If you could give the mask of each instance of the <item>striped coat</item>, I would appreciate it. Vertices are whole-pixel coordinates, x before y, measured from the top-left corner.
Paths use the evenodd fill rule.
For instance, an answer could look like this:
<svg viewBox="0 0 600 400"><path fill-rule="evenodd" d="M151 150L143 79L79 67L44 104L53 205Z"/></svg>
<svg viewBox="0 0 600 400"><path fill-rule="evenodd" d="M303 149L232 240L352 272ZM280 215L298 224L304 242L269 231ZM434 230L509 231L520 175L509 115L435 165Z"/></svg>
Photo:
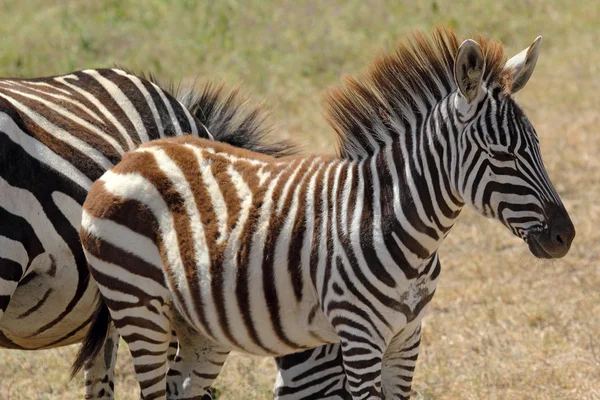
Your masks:
<svg viewBox="0 0 600 400"><path fill-rule="evenodd" d="M92 318L97 289L91 280L78 235L81 217L81 206L93 182L120 160L125 153L150 140L186 134L210 138L207 127L219 131L221 135L217 139L269 153L276 153L284 147L262 145L263 131L257 130L257 111L235 108L235 93L228 97L222 95L220 89L208 87L204 92L195 92L187 88L162 88L152 79L146 79L118 69L82 70L61 76L31 79L0 79L0 347L31 350L43 349L76 343L82 339ZM112 369L118 339L112 334L106 355L88 369L86 395L90 398L112 398Z"/></svg>
<svg viewBox="0 0 600 400"><path fill-rule="evenodd" d="M124 156L122 161L95 182L83 207L81 238L93 277L97 281L104 304L99 306L95 328L103 333L110 317L130 349L144 400L167 398L165 385L183 391L183 398L200 398L217 375L229 351L235 350L262 355L284 355L325 344L340 343L345 376L352 399L408 398L413 366L421 335L421 319L435 291L440 273L438 249L465 205L504 223L510 231L524 239L537 257L558 258L567 254L575 232L567 213L544 170L534 129L511 95L526 84L537 58L540 40L505 64L501 46L495 42L467 40L461 44L452 32L438 30L430 39L418 34L410 44L402 44L394 55L379 58L362 79L348 79L346 88L335 91L328 99L330 120L339 135L339 156L298 156L278 159L196 137L169 138L151 142ZM173 328L180 342L181 378L166 377L168 346Z"/></svg>

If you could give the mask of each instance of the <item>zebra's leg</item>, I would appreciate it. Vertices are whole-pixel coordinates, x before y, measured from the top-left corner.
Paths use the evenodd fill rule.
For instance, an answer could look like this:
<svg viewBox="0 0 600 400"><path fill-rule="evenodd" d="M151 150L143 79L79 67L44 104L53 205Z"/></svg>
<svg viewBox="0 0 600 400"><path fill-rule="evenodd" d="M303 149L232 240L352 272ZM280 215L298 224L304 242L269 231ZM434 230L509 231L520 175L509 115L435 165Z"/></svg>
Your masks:
<svg viewBox="0 0 600 400"><path fill-rule="evenodd" d="M116 309L110 306L112 302L108 301L110 313L119 334L127 344L132 357L137 380L140 386L142 400L166 400L166 376L168 364L167 356L171 339L171 319L169 306L164 303L160 304L158 299L154 298L147 304L143 304L132 309Z"/></svg>
<svg viewBox="0 0 600 400"><path fill-rule="evenodd" d="M344 370L340 344L331 344L281 357L275 359L278 369L278 373L274 389L274 399L281 400L319 399L336 400L350 400L351 396L347 386L346 374Z"/></svg>
<svg viewBox="0 0 600 400"><path fill-rule="evenodd" d="M340 337L341 349L344 369L346 374L349 390L353 400L382 400L382 366L384 349L384 345L370 337L356 339L356 328L343 326L345 327L335 327Z"/></svg>
<svg viewBox="0 0 600 400"><path fill-rule="evenodd" d="M420 323L408 337L400 335L393 339L384 354L382 371L383 385L383 391L386 398L405 400L410 399L412 380L419 352L421 337L421 327Z"/></svg>
<svg viewBox="0 0 600 400"><path fill-rule="evenodd" d="M178 384L180 387L183 380L183 374L181 370L183 368L182 359L178 354L178 346L179 346L176 332L173 330L171 334L171 340L168 354L169 366L169 370L167 374L167 399L176 398L178 390ZM203 400L212 400L215 396L215 392L213 388L209 388L203 398Z"/></svg>
<svg viewBox="0 0 600 400"><path fill-rule="evenodd" d="M177 374L170 375L168 379L168 399L203 400L212 400L213 392L210 386L219 374L230 350L221 346L206 338L186 324L185 320L176 317L175 321L177 337L179 342L179 350L177 356Z"/></svg>
<svg viewBox="0 0 600 400"><path fill-rule="evenodd" d="M111 323L110 331L102 352L96 358L91 365L87 366L84 372L85 384L85 399L102 400L112 400L114 397L114 370L119 341L119 336L115 327Z"/></svg>
<svg viewBox="0 0 600 400"><path fill-rule="evenodd" d="M169 347L168 356L169 368L166 380L167 390L167 399L173 399L180 395L180 387L183 380L183 375L182 368L183 370L182 360L178 353L179 353L179 342L175 330L171 330L171 339Z"/></svg>

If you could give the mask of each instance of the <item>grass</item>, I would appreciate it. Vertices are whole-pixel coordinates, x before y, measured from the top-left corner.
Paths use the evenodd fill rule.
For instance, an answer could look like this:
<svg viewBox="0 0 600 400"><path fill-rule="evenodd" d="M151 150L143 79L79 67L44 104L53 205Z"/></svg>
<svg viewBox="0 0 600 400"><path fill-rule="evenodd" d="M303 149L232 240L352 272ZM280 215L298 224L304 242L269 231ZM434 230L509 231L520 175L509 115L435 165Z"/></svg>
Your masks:
<svg viewBox="0 0 600 400"><path fill-rule="evenodd" d="M278 136L293 137L312 150L331 151L334 138L321 115L320 91L339 81L342 74L360 72L379 49L391 49L396 40L414 29L430 29L436 24L452 25L460 34L480 32L503 41L510 56L526 47L539 33L545 36L538 67L527 87L518 96L540 135L545 163L576 225L577 235L570 254L562 261L540 262L529 255L525 245L499 225L466 212L441 249L443 269L440 285L424 322L424 337L414 385L415 399L600 399L600 233L595 224L600 221L600 157L600 52L596 49L600 28L600 2L540 1L500 2L489 0L477 2L457 1L258 1L244 2L236 0L163 2L159 1L29 1L5 0L0 3L0 13L5 16L0 27L0 76L35 76L64 73L77 69L118 64L172 78L224 81L232 85L240 82L253 99L267 101ZM0 363L0 400L81 398L82 378L67 382L68 371L76 346L40 352L1 351ZM222 399L269 399L275 371L272 360L235 354L230 358L216 384ZM137 389L126 350L122 349L118 365L117 398L137 399Z"/></svg>

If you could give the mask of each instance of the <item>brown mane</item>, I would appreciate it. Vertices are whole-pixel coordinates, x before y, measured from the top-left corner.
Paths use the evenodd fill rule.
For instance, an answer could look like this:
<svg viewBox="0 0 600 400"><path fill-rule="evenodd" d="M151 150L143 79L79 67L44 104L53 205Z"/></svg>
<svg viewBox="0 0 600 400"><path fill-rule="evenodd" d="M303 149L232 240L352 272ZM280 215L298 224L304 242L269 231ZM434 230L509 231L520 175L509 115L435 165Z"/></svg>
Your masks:
<svg viewBox="0 0 600 400"><path fill-rule="evenodd" d="M409 130L409 121L431 109L438 102L456 89L453 71L455 57L461 42L451 29L437 27L430 36L418 31L409 38L398 43L395 53L378 56L369 66L367 72L357 78L346 77L342 86L330 90L325 99L325 116L336 132L337 136L339 156L346 158L360 159L374 153L376 149L395 139L389 135L389 127L393 126L395 131L403 132ZM495 83L506 89L510 84L510 73L504 69L505 60L502 43L479 36L474 38L481 46L486 63L484 81L489 85Z"/></svg>

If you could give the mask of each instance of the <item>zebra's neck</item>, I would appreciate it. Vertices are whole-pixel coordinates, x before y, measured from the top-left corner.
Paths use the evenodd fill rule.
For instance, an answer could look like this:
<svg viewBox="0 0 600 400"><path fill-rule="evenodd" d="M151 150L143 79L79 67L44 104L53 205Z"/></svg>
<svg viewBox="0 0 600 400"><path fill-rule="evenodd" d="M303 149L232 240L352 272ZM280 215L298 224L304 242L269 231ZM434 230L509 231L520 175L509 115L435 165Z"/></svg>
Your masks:
<svg viewBox="0 0 600 400"><path fill-rule="evenodd" d="M409 278L416 276L430 258L434 255L454 224L464 204L454 189L452 174L456 148L449 143L455 143L456 130L453 116L448 117L450 96L424 118L418 132L402 135L395 141L379 149L374 155L359 161L341 163L329 166L319 175L323 181L320 204L321 213L318 218L324 228L328 224L333 228L329 230L333 236L333 247L343 252L350 262L362 263L356 257L364 257L363 262L384 282L393 288L399 275L398 269L404 272L404 277ZM330 199L334 203L326 206L326 199Z"/></svg>

